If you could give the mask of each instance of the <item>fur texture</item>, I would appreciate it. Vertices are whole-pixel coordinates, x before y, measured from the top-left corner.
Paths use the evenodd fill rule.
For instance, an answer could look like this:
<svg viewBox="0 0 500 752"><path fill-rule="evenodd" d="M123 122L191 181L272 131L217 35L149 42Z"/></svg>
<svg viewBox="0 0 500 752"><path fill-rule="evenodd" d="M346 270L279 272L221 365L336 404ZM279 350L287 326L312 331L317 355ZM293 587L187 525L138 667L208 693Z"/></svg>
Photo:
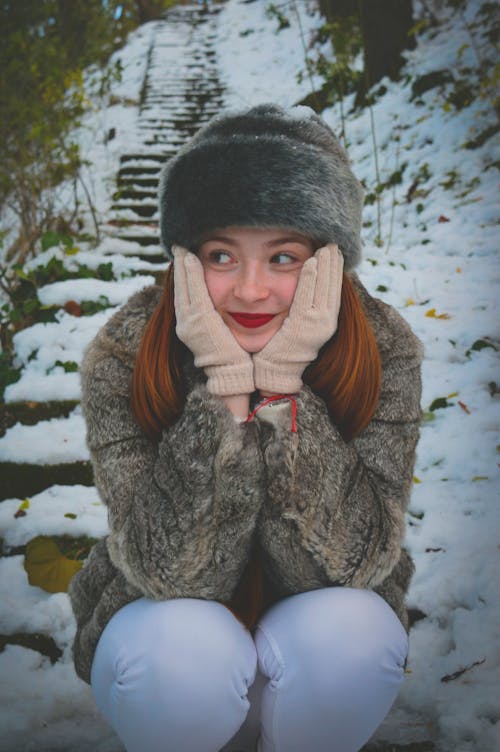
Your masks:
<svg viewBox="0 0 500 752"><path fill-rule="evenodd" d="M164 431L158 445L145 438L130 410L131 373L142 331L160 297L160 288L152 287L139 292L104 327L88 349L82 369L83 405L96 484L109 512L110 535L95 546L84 567L71 581L70 596L77 622L74 656L77 673L88 683L94 652L101 632L115 611L142 595L152 598L197 597L228 602L242 573L253 542L257 543L266 576L277 598L332 584L375 589L386 599L407 628L404 598L414 566L402 547L405 510L410 493L420 421L422 345L401 316L389 306L371 297L356 277L351 275L370 319L382 356L383 379L379 404L371 423L347 445L330 420L324 403L305 386L297 398L297 434L291 434L289 405L261 409L251 424L238 424L220 398L207 393L204 373L188 362L184 371L189 390L184 412L176 423Z"/></svg>
<svg viewBox="0 0 500 752"><path fill-rule="evenodd" d="M361 258L360 232L363 189L351 170L348 158L329 127L315 113L299 118L274 105L261 105L245 111L220 115L214 118L166 164L161 180L160 207L162 245L171 259L171 246L177 244L194 251L204 232L230 226L279 227L293 229L315 240L317 247L333 242L337 243L344 256L344 269L353 269Z"/></svg>
<svg viewBox="0 0 500 752"><path fill-rule="evenodd" d="M281 597L307 589L336 585L375 589L388 601L406 628L408 619L403 599L414 569L411 559L401 547L404 536L404 515L410 495L421 417L421 366L423 347L408 325L394 309L369 295L354 273L352 279L373 327L382 359L382 385L377 409L368 426L347 445L329 419L325 403L306 386L300 391L297 401L297 434L290 433L291 407L289 402L275 408L270 405L258 411L255 416L262 426L260 433L267 478L267 494L258 522L258 533L265 555L265 570Z"/></svg>

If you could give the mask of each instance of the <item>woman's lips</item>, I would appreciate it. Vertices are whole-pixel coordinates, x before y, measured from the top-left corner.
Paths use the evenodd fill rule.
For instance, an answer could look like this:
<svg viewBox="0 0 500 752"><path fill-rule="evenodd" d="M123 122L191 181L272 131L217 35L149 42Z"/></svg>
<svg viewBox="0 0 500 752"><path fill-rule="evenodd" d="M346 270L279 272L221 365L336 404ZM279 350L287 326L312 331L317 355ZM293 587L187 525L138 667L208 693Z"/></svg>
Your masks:
<svg viewBox="0 0 500 752"><path fill-rule="evenodd" d="M275 314L261 314L239 313L230 313L231 317L233 317L238 323L247 328L256 328L262 326L272 320L275 316Z"/></svg>

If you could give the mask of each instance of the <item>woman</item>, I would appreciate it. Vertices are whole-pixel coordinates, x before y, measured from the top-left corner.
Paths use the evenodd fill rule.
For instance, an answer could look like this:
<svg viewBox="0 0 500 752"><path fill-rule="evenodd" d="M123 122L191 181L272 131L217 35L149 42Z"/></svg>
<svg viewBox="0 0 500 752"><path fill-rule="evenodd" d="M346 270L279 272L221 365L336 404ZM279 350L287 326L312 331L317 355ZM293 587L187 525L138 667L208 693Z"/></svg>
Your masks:
<svg viewBox="0 0 500 752"><path fill-rule="evenodd" d="M82 369L83 405L96 484L109 513L110 536L98 542L69 590L77 622L74 654L76 670L92 687L97 706L131 752L209 752L258 748L262 752L352 752L361 748L389 711L402 681L408 646L404 598L414 567L402 544L419 432L422 344L393 308L370 296L353 270L360 258L362 190L330 128L310 110L261 106L216 117L164 168L160 198L162 243L171 260L163 290L153 286L138 293L105 325L87 351Z"/></svg>

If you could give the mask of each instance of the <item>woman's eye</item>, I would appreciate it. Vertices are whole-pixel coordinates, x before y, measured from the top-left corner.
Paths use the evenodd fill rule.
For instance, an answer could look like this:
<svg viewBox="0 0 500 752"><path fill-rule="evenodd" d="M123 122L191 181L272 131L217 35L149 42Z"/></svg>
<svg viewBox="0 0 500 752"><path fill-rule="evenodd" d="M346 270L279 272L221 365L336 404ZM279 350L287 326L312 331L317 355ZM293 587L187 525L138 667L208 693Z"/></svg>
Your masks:
<svg viewBox="0 0 500 752"><path fill-rule="evenodd" d="M209 256L210 261L216 264L225 264L229 263L231 259L228 253L221 251L210 251Z"/></svg>
<svg viewBox="0 0 500 752"><path fill-rule="evenodd" d="M285 265L293 263L297 260L295 257L287 253L279 253L272 257L271 262L280 265Z"/></svg>

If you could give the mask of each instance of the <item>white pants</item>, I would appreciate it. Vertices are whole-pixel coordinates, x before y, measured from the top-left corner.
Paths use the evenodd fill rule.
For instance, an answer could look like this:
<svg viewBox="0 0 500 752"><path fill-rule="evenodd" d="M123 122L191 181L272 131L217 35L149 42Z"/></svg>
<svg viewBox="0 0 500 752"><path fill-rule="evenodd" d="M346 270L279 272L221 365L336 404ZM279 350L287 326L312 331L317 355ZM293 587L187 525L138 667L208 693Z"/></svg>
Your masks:
<svg viewBox="0 0 500 752"><path fill-rule="evenodd" d="M407 635L395 613L382 598L372 591L332 586L288 597L275 604L263 615L252 635L225 606L213 601L186 598L163 601L140 599L119 610L107 625L99 641L92 668L91 685L100 712L122 740L128 752L216 752L220 750L253 750L259 738L258 752L356 752L366 743L391 708L402 682L408 646Z"/></svg>

